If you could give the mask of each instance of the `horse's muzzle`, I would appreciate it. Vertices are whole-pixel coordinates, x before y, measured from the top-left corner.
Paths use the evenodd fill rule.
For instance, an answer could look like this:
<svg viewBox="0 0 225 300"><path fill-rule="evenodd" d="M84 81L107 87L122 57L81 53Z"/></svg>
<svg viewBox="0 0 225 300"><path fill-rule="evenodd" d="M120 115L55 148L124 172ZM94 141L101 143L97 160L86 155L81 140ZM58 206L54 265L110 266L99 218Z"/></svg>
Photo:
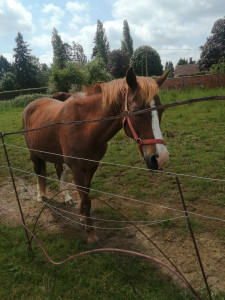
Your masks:
<svg viewBox="0 0 225 300"><path fill-rule="evenodd" d="M144 159L147 165L148 169L153 170L158 170L158 160L157 162L158 155L156 154L152 155L151 156L149 155L144 156Z"/></svg>

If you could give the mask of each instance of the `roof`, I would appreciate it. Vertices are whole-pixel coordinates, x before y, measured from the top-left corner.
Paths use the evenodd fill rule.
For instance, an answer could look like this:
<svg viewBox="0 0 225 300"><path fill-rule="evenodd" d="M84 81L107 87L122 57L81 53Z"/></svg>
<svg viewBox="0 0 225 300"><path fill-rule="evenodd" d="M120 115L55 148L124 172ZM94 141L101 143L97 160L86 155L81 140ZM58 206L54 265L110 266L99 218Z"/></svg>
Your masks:
<svg viewBox="0 0 225 300"><path fill-rule="evenodd" d="M185 65L177 65L175 69L174 76L175 77L177 77L181 75L190 75L200 72L198 66L195 64L187 64Z"/></svg>

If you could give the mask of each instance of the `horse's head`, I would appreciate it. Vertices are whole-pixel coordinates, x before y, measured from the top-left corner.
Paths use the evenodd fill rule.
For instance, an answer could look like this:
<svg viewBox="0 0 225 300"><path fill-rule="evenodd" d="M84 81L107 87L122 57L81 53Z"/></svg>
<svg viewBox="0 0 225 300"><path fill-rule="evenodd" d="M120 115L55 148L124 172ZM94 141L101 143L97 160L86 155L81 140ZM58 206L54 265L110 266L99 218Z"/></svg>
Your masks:
<svg viewBox="0 0 225 300"><path fill-rule="evenodd" d="M149 108L150 107L154 108L161 105L159 97L157 94L159 88L167 78L169 72L155 80L147 77L137 77L132 68L129 68L126 75L126 81L128 86L125 104L125 109L128 113L128 116L123 119L123 126L126 134L137 142L140 151L144 158L149 169L153 169L155 170L162 169L170 157L165 146L160 127L161 118L162 118L163 109L150 111L140 114L129 116L129 113Z"/></svg>

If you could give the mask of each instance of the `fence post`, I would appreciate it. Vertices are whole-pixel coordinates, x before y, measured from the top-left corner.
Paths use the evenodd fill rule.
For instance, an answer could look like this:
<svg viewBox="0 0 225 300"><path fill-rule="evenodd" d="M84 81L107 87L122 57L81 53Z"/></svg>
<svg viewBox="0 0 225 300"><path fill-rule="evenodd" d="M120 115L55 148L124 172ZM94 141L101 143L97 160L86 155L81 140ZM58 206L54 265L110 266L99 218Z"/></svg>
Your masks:
<svg viewBox="0 0 225 300"><path fill-rule="evenodd" d="M184 211L186 218L187 223L192 239L197 256L201 270L203 277L207 290L209 297L210 300L212 300L211 292L209 287L205 273L198 249L194 235L190 221L189 216L187 211L185 202L183 196L183 195L180 184L178 177L176 177L176 181L177 181L178 188L181 198L182 203L184 210Z"/></svg>
<svg viewBox="0 0 225 300"><path fill-rule="evenodd" d="M9 169L10 174L12 181L13 187L15 192L16 198L18 205L22 221L25 226L26 226L24 217L22 209L19 198L15 183L15 182L12 170L10 164L9 160L8 155L4 141L4 133L0 133L0 135L2 142L3 147L6 159ZM28 244L28 248L31 252L32 251L31 244L27 230L25 228L25 232Z"/></svg>

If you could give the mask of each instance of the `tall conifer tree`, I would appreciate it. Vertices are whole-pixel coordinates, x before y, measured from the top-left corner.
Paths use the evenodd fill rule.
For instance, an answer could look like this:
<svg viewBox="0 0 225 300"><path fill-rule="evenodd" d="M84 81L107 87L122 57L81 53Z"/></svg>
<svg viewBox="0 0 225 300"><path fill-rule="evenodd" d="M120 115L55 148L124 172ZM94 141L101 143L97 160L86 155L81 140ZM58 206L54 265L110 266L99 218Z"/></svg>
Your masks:
<svg viewBox="0 0 225 300"><path fill-rule="evenodd" d="M53 55L53 64L56 66L60 69L64 68L66 66L67 56L68 55L67 50L67 45L69 44L65 44L63 43L61 38L56 29L57 28L53 28L52 37Z"/></svg>
<svg viewBox="0 0 225 300"><path fill-rule="evenodd" d="M127 19L126 21L125 19L123 22L123 41L121 43L121 49L129 53L130 58L131 57L133 53L133 40L130 33L130 29L128 23Z"/></svg>
<svg viewBox="0 0 225 300"><path fill-rule="evenodd" d="M92 58L99 56L103 59L106 64L108 59L109 43L105 33L105 28L104 30L103 25L100 20L97 20L97 28L95 36L94 43L95 45L93 49Z"/></svg>
<svg viewBox="0 0 225 300"><path fill-rule="evenodd" d="M15 39L16 43L16 47L13 49L15 53L14 56L15 61L14 63L15 73L18 84L21 88L28 88L37 86L36 77L36 73L37 69L35 67L34 69L33 60L33 56L31 56L31 49L29 49L29 47L28 43L23 41L23 36L19 31Z"/></svg>

